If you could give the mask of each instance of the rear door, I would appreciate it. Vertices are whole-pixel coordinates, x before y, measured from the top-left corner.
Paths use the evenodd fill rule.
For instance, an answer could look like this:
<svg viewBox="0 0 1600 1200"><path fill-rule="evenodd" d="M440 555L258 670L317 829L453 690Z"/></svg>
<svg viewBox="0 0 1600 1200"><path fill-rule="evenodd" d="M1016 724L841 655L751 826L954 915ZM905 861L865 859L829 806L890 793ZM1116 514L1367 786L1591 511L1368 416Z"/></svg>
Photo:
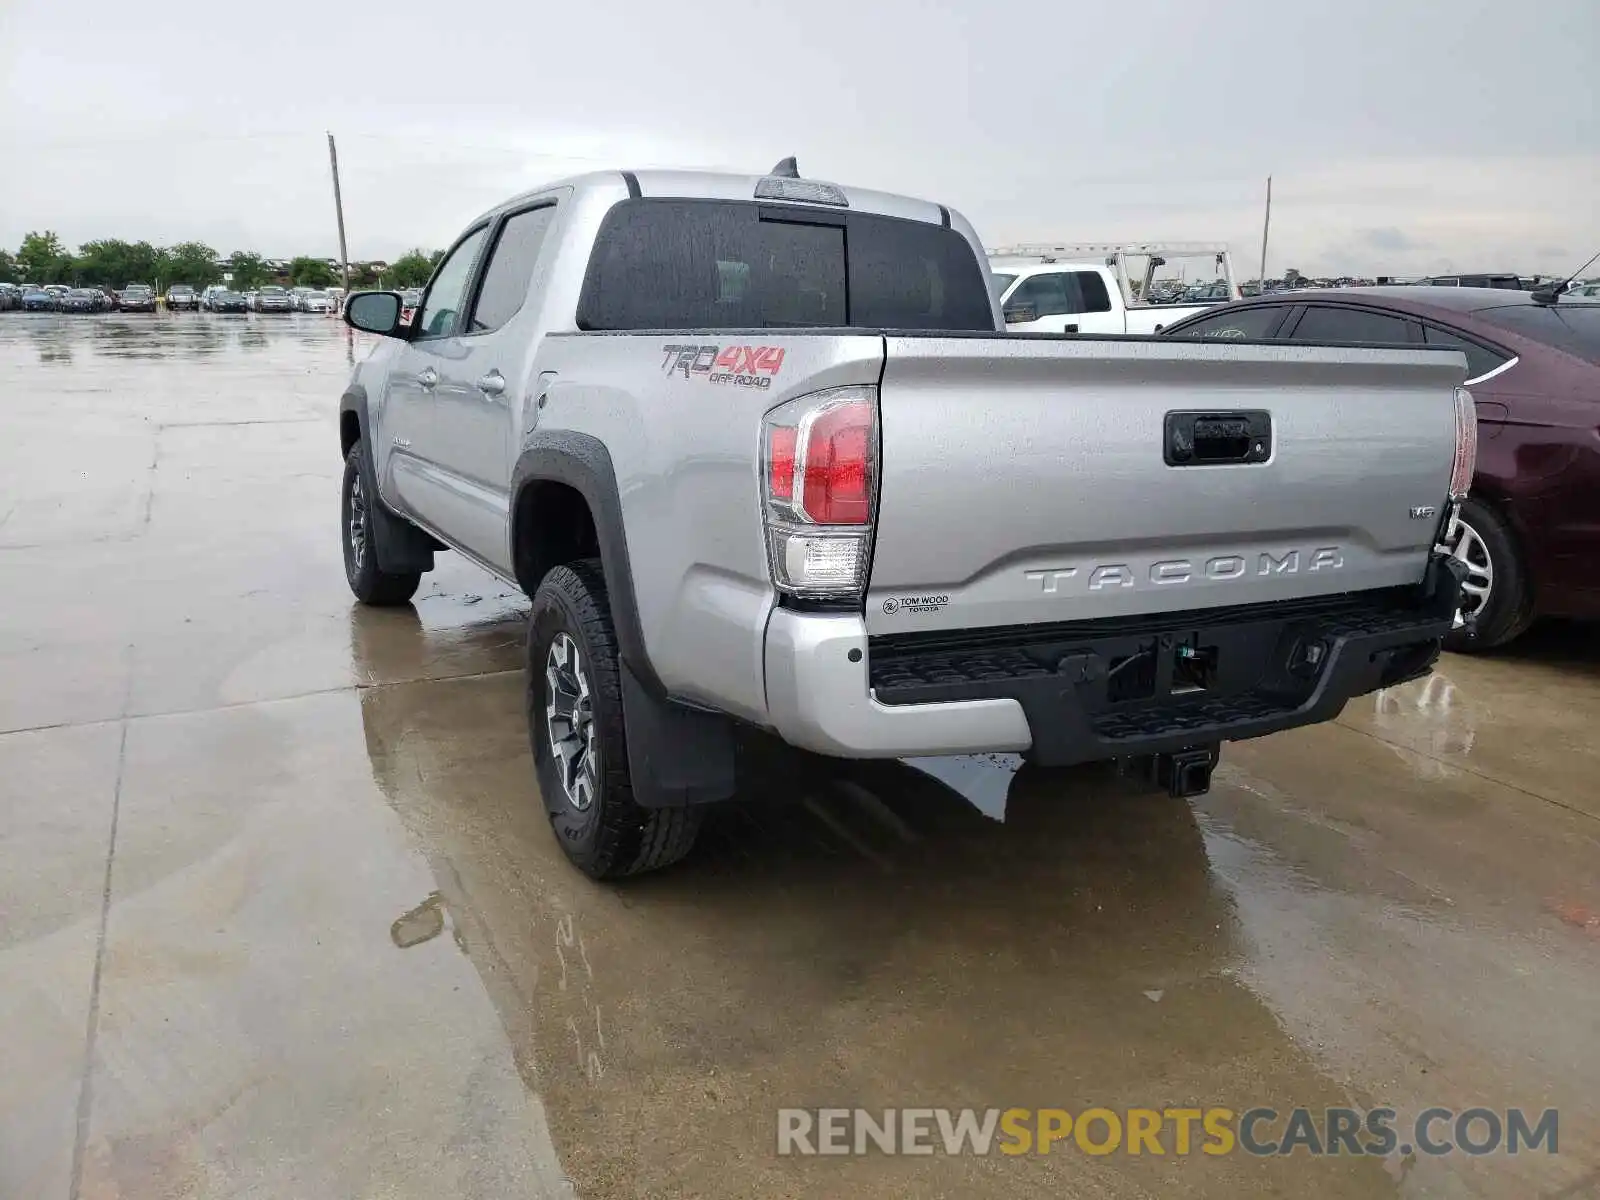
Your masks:
<svg viewBox="0 0 1600 1200"><path fill-rule="evenodd" d="M520 407L530 402L525 384L527 366L538 332L529 326L536 315L529 289L536 290L535 275L558 206L553 198L506 216L494 230L477 288L451 352L438 363L441 377L434 395L434 425L431 458L449 495L438 514L440 531L491 565L509 572L511 565L507 534L515 420Z"/></svg>
<svg viewBox="0 0 1600 1200"><path fill-rule="evenodd" d="M1454 387L1465 376L1461 357L1421 348L1331 348L1166 339L1151 342L889 337L881 393L881 481L866 620L873 634L1104 618L1301 598L1414 583L1422 578L1448 484L1454 450ZM1255 427L1241 448L1250 461L1228 460L1235 420ZM1190 460L1178 461L1174 424L1188 439Z"/></svg>

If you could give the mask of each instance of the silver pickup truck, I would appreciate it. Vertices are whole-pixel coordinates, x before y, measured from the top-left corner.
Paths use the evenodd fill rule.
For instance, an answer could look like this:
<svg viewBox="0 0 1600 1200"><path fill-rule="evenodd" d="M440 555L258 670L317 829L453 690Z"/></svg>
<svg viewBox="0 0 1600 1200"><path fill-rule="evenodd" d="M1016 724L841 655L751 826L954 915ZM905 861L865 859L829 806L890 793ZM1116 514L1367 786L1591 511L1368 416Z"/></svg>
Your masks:
<svg viewBox="0 0 1600 1200"><path fill-rule="evenodd" d="M1351 697L1428 673L1458 605L1458 566L1434 547L1472 475L1477 437L1461 354L1444 350L1004 334L980 242L964 218L941 205L802 179L788 160L767 176L605 171L520 196L475 220L445 256L418 304L384 291L351 295L345 319L384 340L355 371L340 404L344 561L353 593L368 605L406 604L439 549L453 549L531 596L526 707L540 790L562 848L583 871L604 878L660 867L688 851L707 803L734 797L742 755L761 730L801 749L850 759L1018 751L1044 766L1121 759L1177 796L1205 790L1221 743L1333 718Z"/></svg>

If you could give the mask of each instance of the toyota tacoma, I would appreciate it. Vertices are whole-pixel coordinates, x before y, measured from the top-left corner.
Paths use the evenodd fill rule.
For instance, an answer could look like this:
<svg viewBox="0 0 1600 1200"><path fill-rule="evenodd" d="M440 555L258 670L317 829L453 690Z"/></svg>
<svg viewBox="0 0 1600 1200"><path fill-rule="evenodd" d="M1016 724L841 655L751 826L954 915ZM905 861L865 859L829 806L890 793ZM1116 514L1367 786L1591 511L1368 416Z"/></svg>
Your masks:
<svg viewBox="0 0 1600 1200"><path fill-rule="evenodd" d="M688 851L708 804L733 798L751 729L820 755L867 758L1018 752L1045 766L1118 759L1176 796L1204 791L1222 743L1331 719L1350 698L1428 673L1458 604L1459 568L1436 544L1472 476L1477 431L1459 350L1005 333L980 240L963 217L940 204L802 179L788 159L766 176L606 171L548 186L481 215L452 246L414 307L392 291L350 295L345 320L381 340L354 372L340 403L343 561L353 594L367 605L404 605L446 547L530 596L525 707L540 792L562 849L589 875L610 878L666 865Z"/></svg>

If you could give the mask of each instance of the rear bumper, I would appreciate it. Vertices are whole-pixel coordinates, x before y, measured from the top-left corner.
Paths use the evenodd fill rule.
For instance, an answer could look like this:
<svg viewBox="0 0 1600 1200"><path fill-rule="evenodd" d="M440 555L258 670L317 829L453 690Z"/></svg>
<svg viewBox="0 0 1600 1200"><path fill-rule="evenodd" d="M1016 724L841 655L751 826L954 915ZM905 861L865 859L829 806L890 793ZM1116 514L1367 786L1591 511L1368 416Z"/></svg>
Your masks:
<svg viewBox="0 0 1600 1200"><path fill-rule="evenodd" d="M769 715L776 731L793 745L839 757L872 758L1028 750L1040 765L1059 765L1157 753L1262 735L1335 718L1349 699L1429 673L1459 600L1459 564L1437 558L1420 587L1318 601L1172 614L1129 620L869 639L860 616L775 611L769 624L765 653ZM1209 654L1215 666L1196 688L1193 664ZM1181 656L1186 645L1201 657Z"/></svg>

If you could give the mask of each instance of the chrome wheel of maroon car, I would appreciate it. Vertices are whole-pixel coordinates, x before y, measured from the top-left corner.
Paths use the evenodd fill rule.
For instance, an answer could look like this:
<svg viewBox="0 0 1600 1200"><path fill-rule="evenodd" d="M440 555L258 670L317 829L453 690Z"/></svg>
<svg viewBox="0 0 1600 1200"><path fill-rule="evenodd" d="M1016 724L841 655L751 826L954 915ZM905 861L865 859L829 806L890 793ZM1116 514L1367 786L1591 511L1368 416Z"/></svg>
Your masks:
<svg viewBox="0 0 1600 1200"><path fill-rule="evenodd" d="M1462 585L1462 601L1453 625L1460 629L1470 619L1480 614L1488 604L1494 583L1494 565L1486 544L1481 534L1457 514L1452 519L1447 531L1444 543L1452 556L1466 566L1468 574Z"/></svg>

